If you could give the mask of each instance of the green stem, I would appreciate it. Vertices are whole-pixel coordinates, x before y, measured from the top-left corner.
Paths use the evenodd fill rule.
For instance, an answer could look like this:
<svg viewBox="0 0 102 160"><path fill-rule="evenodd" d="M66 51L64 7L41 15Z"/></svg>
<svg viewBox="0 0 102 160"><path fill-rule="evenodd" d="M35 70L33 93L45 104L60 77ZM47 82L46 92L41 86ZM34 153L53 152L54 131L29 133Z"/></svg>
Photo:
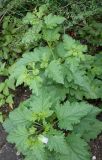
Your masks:
<svg viewBox="0 0 102 160"><path fill-rule="evenodd" d="M51 51L51 53L53 57L54 60L55 58L54 53L53 53L51 45L47 40L47 43Z"/></svg>
<svg viewBox="0 0 102 160"><path fill-rule="evenodd" d="M43 127L44 126L36 122L33 123L39 126Z"/></svg>

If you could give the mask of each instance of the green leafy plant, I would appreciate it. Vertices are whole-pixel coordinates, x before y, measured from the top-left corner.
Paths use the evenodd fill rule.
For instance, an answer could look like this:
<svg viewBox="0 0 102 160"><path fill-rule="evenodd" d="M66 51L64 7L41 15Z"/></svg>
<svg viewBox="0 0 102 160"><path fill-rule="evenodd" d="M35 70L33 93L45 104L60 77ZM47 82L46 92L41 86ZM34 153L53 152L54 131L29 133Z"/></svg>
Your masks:
<svg viewBox="0 0 102 160"><path fill-rule="evenodd" d="M32 51L26 51L23 55L15 64L10 67L9 73L11 74L10 79L16 79L16 86L23 84L29 86L33 93L37 95L39 94L39 89L43 86L55 86L60 87L72 98L82 100L83 97L90 98L101 98L99 85L95 85L94 81L98 82L99 80L96 75L97 73L92 74L92 70L93 64L96 58L87 54L87 47L79 42L74 40L73 38L66 34L61 34L63 31L61 25L59 26L65 19L65 18L58 16L50 14L46 16L46 5L39 7L39 11L35 11L34 13L28 13L23 19L24 24L31 25L27 32L26 32L22 38L22 42L28 48L32 48Z"/></svg>
<svg viewBox="0 0 102 160"><path fill-rule="evenodd" d="M10 16L6 16L3 21L2 28L2 30L0 40L0 60L4 63L5 61L5 64L6 68L13 64L16 60L17 58L21 56L24 49L22 45L21 46L20 42L22 35L25 31L26 27L22 29L22 23L20 19L13 16L12 17ZM2 64L1 65L2 67Z"/></svg>
<svg viewBox="0 0 102 160"><path fill-rule="evenodd" d="M46 160L54 159L55 160L90 160L90 156L89 149L87 142L91 139L96 138L98 134L102 131L102 123L95 118L101 111L101 110L85 102L85 100L90 99L95 99L102 98L101 91L102 93L102 72L100 68L101 64L102 54L92 56L88 54L88 50L86 45L83 45L78 41L74 39L66 33L64 27L63 29L63 24L66 19L62 16L58 16L48 12L48 5L44 5L38 8L40 9L35 8L32 12L27 12L27 15L22 18L22 28L26 29L22 33L19 42L19 46L23 47L22 54L22 58L20 55L17 59L14 64L8 67L8 81L12 88L12 80L16 86L16 87L21 85L28 86L32 93L31 97L26 101L20 104L20 106L9 114L9 118L4 121L3 125L8 134L8 141L15 144L19 152L20 152L25 156L25 160ZM4 93L4 88L0 91Z"/></svg>
<svg viewBox="0 0 102 160"><path fill-rule="evenodd" d="M10 91L10 89L14 90L15 89L14 82L14 81L5 80L5 81L0 83L0 107L7 103L7 105L8 103L11 108L12 108L13 102L13 96Z"/></svg>
<svg viewBox="0 0 102 160"><path fill-rule="evenodd" d="M1 83L0 84L0 107L6 104L6 103L10 105L12 108L13 102L13 96L10 91L15 89L15 86L14 81L8 79L9 75L9 67L15 62L17 58L21 56L23 51L25 50L21 44L20 42L21 40L22 35L25 31L26 27L22 29L22 23L20 19L14 16L5 16L3 20L1 33L0 42L0 76L4 76L6 78L4 78L5 80Z"/></svg>
<svg viewBox="0 0 102 160"><path fill-rule="evenodd" d="M73 102L71 103L67 101L61 105L56 96L54 100L48 92L42 90L39 96L32 95L30 99L20 104L20 106L12 112L10 114L8 119L3 123L4 127L9 134L7 140L12 143L15 143L17 148L19 152L23 153L25 156L25 160L49 160L47 159L64 160L90 160L89 148L87 143L91 139L95 138L101 131L102 126L102 122L95 119L96 116L101 110L90 105L84 102Z"/></svg>

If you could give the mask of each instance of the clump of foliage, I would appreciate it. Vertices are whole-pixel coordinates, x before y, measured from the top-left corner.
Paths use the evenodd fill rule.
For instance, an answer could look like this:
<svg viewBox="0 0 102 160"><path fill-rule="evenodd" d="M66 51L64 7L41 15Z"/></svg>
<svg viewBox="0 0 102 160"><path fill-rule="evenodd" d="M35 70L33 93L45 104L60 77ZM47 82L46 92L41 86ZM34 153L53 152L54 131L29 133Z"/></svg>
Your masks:
<svg viewBox="0 0 102 160"><path fill-rule="evenodd" d="M96 85L97 82L102 82L97 77L97 73L94 72L94 61L96 61L96 56L92 56L87 53L87 46L81 45L79 41L75 41L73 38L66 34L61 34L62 31L64 33L63 27L59 26L65 19L65 18L51 14L45 15L47 10L46 11L46 6L42 6L37 12L36 10L32 13L29 12L22 20L24 24L28 26L27 30L22 38L21 43L29 49L29 51L26 51L23 55L15 64L11 66L9 72L11 75L9 79L16 79L16 86L23 84L28 85L34 94L39 95L39 89L43 86L54 86L60 87L70 96L76 99L82 100L83 97L95 99L96 98L101 98L100 92L101 90L100 86ZM101 75L101 70L98 74Z"/></svg>
<svg viewBox="0 0 102 160"><path fill-rule="evenodd" d="M12 83L11 81L12 85L8 83L10 82L7 80L3 81L5 82L0 83L0 106L5 105L3 104L8 103L11 107L12 109L13 99L13 95L11 94L9 89L15 89L13 82Z"/></svg>
<svg viewBox="0 0 102 160"><path fill-rule="evenodd" d="M32 95L31 98L21 104L18 108L11 112L8 119L4 122L4 127L9 134L7 140L12 143L15 143L17 148L19 152L22 152L25 156L25 160L48 160L52 159L59 160L90 160L89 148L87 143L91 139L96 138L97 134L101 132L102 124L101 122L95 119L96 115L100 112L100 109L94 107L84 102L74 102L70 103L69 100L62 104L58 101L57 97L53 98L49 92L42 90L38 96Z"/></svg>
<svg viewBox="0 0 102 160"><path fill-rule="evenodd" d="M97 53L100 52L102 45L102 34L101 30L102 26L102 22L101 17L102 17L102 13L98 14L100 15L95 15L95 17L93 16L89 18L83 23L80 24L80 26L76 26L75 30L74 31L76 34L77 39L78 37L84 41L85 41L85 43L89 46L90 52L90 53L95 55L96 53L97 51Z"/></svg>
<svg viewBox="0 0 102 160"><path fill-rule="evenodd" d="M86 39L88 43L92 44L94 46L102 46L102 40L101 42L102 38L102 31L101 33L102 23L100 22L98 22L93 20L90 24L90 21L88 25L88 23L82 28L83 29L79 31L80 37L85 37L85 39Z"/></svg>
<svg viewBox="0 0 102 160"><path fill-rule="evenodd" d="M68 19L67 24L68 27L71 27L81 21L86 19L86 18L96 14L97 12L98 14L101 10L102 2L98 0L80 0L82 1L76 0L69 0L71 1L63 0L4 0L6 1L1 1L1 5L4 9L2 13L3 15L7 13L11 14L15 14L19 16L23 16L24 13L32 9L32 7L37 7L44 3L49 4L50 7L49 8L50 11L56 14L58 14L62 15Z"/></svg>
<svg viewBox="0 0 102 160"><path fill-rule="evenodd" d="M29 87L32 92L31 97L26 101L20 104L18 108L13 111L9 114L9 118L4 121L3 125L5 129L9 134L8 137L8 141L16 144L17 149L25 156L25 160L33 160L35 157L35 160L46 160L50 159L61 160L89 160L90 158L89 148L87 143L91 139L96 138L98 134L102 131L102 122L98 121L96 117L101 111L101 110L85 102L85 100L90 99L95 99L102 98L101 91L102 93L102 73L101 66L102 54L97 54L94 56L88 54L88 50L86 45L83 45L78 41L74 39L66 33L63 27L63 24L66 18L52 14L53 13L48 13L48 5L42 5L37 11L36 7L32 12L29 12L21 19L22 27L21 35L18 46L23 49L22 50L15 60L15 63L8 67L8 82L13 82L16 87L22 84Z"/></svg>
<svg viewBox="0 0 102 160"><path fill-rule="evenodd" d="M24 49L23 50L23 46L20 43L20 39L21 39L23 32L24 34L26 30L26 26L25 28L23 27L22 29L22 24L21 19L13 16L11 17L12 16L7 16L3 19L2 30L2 31L0 39L0 58L3 63L5 63L6 67L12 65L15 61L22 53ZM5 75L7 75L6 73Z"/></svg>

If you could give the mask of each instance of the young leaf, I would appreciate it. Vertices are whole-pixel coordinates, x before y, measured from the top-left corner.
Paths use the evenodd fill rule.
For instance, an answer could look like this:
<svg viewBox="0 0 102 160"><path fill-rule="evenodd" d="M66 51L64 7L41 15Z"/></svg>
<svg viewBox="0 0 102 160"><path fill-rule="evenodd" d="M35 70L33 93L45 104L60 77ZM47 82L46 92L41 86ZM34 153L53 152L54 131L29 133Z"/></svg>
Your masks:
<svg viewBox="0 0 102 160"><path fill-rule="evenodd" d="M68 51L69 57L70 55L77 56L80 58L83 58L83 52L86 52L87 51L87 47L84 45L82 45L78 42L80 41L76 41L71 37L65 34L63 37L63 40L64 48Z"/></svg>
<svg viewBox="0 0 102 160"><path fill-rule="evenodd" d="M9 95L6 100L6 104L7 103L11 105L13 104L13 100L12 95Z"/></svg>
<svg viewBox="0 0 102 160"><path fill-rule="evenodd" d="M5 96L9 96L9 90L8 86L5 85L4 90L3 88L3 93Z"/></svg>
<svg viewBox="0 0 102 160"><path fill-rule="evenodd" d="M43 4L45 5L41 5L39 8L39 10L36 14L38 18L40 18L45 15L48 10L48 6L50 5L47 4Z"/></svg>
<svg viewBox="0 0 102 160"><path fill-rule="evenodd" d="M0 92L2 92L5 86L5 83L1 82L3 83L0 83Z"/></svg>
<svg viewBox="0 0 102 160"><path fill-rule="evenodd" d="M18 86L24 83L27 75L25 71L24 74L22 71L22 74L18 77L16 82L16 86Z"/></svg>

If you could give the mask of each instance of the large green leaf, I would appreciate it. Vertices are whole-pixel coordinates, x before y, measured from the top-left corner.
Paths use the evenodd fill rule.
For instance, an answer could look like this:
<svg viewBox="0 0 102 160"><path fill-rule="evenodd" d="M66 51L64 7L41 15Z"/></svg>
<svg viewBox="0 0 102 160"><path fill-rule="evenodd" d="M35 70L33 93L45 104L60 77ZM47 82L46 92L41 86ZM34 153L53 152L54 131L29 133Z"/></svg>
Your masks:
<svg viewBox="0 0 102 160"><path fill-rule="evenodd" d="M44 17L45 23L47 27L48 28L52 29L53 28L58 26L56 25L63 23L65 20L65 18L63 17L50 14L49 15Z"/></svg>
<svg viewBox="0 0 102 160"><path fill-rule="evenodd" d="M49 140L47 145L49 150L51 151L55 151L63 154L67 154L68 148L67 149L67 144L65 138L63 134L57 134L55 135L50 135L48 136Z"/></svg>
<svg viewBox="0 0 102 160"><path fill-rule="evenodd" d="M79 56L82 52L86 52L87 51L87 47L85 45L81 45L79 41L76 41L71 37L65 34L63 37L63 41L64 47L66 50L71 51L74 53L76 52L77 53L73 55L75 55L79 54ZM69 51L69 53L70 53L70 52Z"/></svg>
<svg viewBox="0 0 102 160"><path fill-rule="evenodd" d="M38 115L41 115L39 116L46 118L44 117L48 117L54 112L50 109L52 105L50 96L48 95L49 94L43 91L39 91L42 92L37 96L32 96L32 101L31 99L30 105L31 109L33 112L34 113Z"/></svg>
<svg viewBox="0 0 102 160"><path fill-rule="evenodd" d="M41 38L41 34L39 32L41 31L42 27L42 22L40 21L39 20L38 24L34 25L32 28L28 29L28 30L24 35L22 39L22 43L26 45L29 44L31 44L35 42L40 40Z"/></svg>
<svg viewBox="0 0 102 160"><path fill-rule="evenodd" d="M68 56L66 55L68 54L66 50L64 48L64 44L61 42L59 42L56 48L56 51L58 55L59 56L63 58Z"/></svg>
<svg viewBox="0 0 102 160"><path fill-rule="evenodd" d="M79 133L80 133L80 134L85 140L89 141L91 139L95 139L100 132L102 132L102 122L96 119L96 115L99 113L100 113L101 110L97 108L93 107L91 111L84 117L82 118L80 124L79 124L74 127L74 131L76 134Z"/></svg>
<svg viewBox="0 0 102 160"><path fill-rule="evenodd" d="M47 4L43 4L45 5L41 5L39 8L39 10L36 14L38 18L40 18L45 15L48 11L48 9L49 5Z"/></svg>
<svg viewBox="0 0 102 160"><path fill-rule="evenodd" d="M33 79L29 79L29 77L27 82L26 82L29 87L32 91L32 93L36 94L38 96L40 93L39 94L42 83L42 80L40 76L36 76L35 79L33 76Z"/></svg>
<svg viewBox="0 0 102 160"><path fill-rule="evenodd" d="M29 125L33 119L32 112L26 108L21 108L23 109L20 108L18 108L16 109L9 114L9 119L6 119L6 120L3 125L4 127L7 132L12 132L15 128L17 126L22 126Z"/></svg>
<svg viewBox="0 0 102 160"><path fill-rule="evenodd" d="M72 135L68 135L67 139L66 137L68 150L67 155L59 155L59 160L90 160L90 155L88 149L88 144L82 139L81 139L79 135L71 134Z"/></svg>
<svg viewBox="0 0 102 160"><path fill-rule="evenodd" d="M58 41L60 37L59 30L59 28L55 28L57 29L47 29L43 30L43 39L48 42L52 42L50 43Z"/></svg>
<svg viewBox="0 0 102 160"><path fill-rule="evenodd" d="M95 120L93 124L90 124L90 129L89 127L85 133L84 131L83 137L85 140L89 142L91 138L92 139L98 138L97 137L102 131L102 122L97 120Z"/></svg>
<svg viewBox="0 0 102 160"><path fill-rule="evenodd" d="M48 66L48 67L45 72L48 77L52 79L58 83L64 84L64 79L63 75L62 68L61 64L56 60L55 60L51 61L51 62Z"/></svg>
<svg viewBox="0 0 102 160"><path fill-rule="evenodd" d="M70 36L65 34L63 37L63 41L64 47L66 50L71 50L75 44L76 41Z"/></svg>
<svg viewBox="0 0 102 160"><path fill-rule="evenodd" d="M83 102L77 103L79 102L75 102L71 103L67 102L63 105L60 105L56 107L56 112L59 122L59 126L61 129L72 130L73 130L73 126L76 124L80 123L81 119L82 118L89 113L92 108L92 106Z"/></svg>
<svg viewBox="0 0 102 160"><path fill-rule="evenodd" d="M51 51L49 47L45 46L47 47L40 47L33 49L35 50L31 52L27 52L23 54L22 58L20 58L17 62L15 67L18 68L20 68L17 66L21 65L19 66L25 66L30 63L35 62L33 63L39 62L45 59L45 58L49 59L51 55Z"/></svg>
<svg viewBox="0 0 102 160"><path fill-rule="evenodd" d="M59 160L59 153L57 153L53 151L52 152L49 150L47 151L46 149L47 156L48 158L46 159L51 160Z"/></svg>
<svg viewBox="0 0 102 160"><path fill-rule="evenodd" d="M34 25L38 22L37 18L33 13L29 12L28 11L26 15L23 19L23 24L29 24Z"/></svg>
<svg viewBox="0 0 102 160"><path fill-rule="evenodd" d="M37 142L36 141L34 145L33 143L33 147L30 149L32 150L30 150L25 153L26 157L25 160L48 160L46 158L44 146L42 143Z"/></svg>
<svg viewBox="0 0 102 160"><path fill-rule="evenodd" d="M27 142L28 141L29 133L25 127L26 126L19 126L8 135L7 140L11 143L15 143L18 150L23 152L24 150L28 149L29 146Z"/></svg>

